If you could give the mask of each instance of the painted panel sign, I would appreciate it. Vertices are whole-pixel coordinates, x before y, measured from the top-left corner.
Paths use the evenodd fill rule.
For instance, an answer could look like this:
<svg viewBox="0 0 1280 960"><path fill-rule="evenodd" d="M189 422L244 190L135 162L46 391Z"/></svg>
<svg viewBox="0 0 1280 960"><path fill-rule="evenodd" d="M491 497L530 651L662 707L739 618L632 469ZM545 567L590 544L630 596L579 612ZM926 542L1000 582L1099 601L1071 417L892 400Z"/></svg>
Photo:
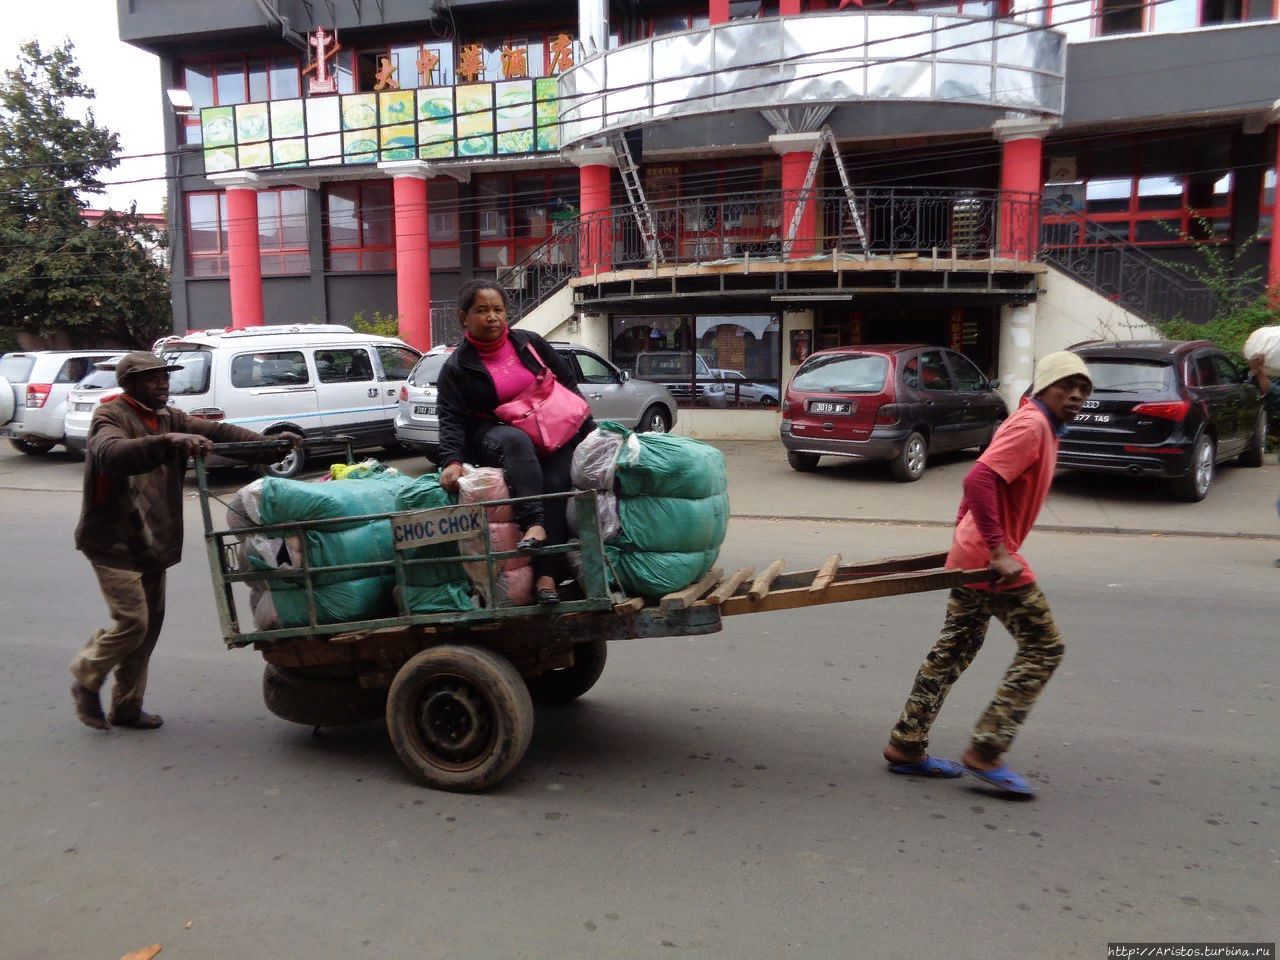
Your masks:
<svg viewBox="0 0 1280 960"><path fill-rule="evenodd" d="M456 541L483 534L487 526L487 514L483 504L470 504L395 515L391 517L394 545L397 550L417 548Z"/></svg>

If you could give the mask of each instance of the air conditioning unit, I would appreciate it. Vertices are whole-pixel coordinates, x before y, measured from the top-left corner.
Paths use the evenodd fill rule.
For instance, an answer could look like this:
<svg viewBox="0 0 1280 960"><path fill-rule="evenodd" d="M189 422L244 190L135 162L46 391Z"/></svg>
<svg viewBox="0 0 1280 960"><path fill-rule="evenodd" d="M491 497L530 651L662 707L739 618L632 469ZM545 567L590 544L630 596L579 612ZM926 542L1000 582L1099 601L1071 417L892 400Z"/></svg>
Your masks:
<svg viewBox="0 0 1280 960"><path fill-rule="evenodd" d="M504 272L499 273L498 280L502 287L509 290L523 290L525 286L525 282L526 276L525 267L517 265L510 268Z"/></svg>

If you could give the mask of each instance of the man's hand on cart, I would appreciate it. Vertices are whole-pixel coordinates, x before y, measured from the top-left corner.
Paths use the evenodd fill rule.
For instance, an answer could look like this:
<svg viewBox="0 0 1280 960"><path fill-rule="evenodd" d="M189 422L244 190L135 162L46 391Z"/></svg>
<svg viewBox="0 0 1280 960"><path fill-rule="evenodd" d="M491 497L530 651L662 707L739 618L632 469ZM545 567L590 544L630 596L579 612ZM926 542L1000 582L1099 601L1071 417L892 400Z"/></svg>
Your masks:
<svg viewBox="0 0 1280 960"><path fill-rule="evenodd" d="M993 579L998 586L1013 583L1024 571L1022 564L1012 557L1005 546L1001 544L992 550L990 567L993 575Z"/></svg>
<svg viewBox="0 0 1280 960"><path fill-rule="evenodd" d="M463 464L455 462L445 467L441 472L441 485L447 492L457 492L459 479L462 475L463 471Z"/></svg>
<svg viewBox="0 0 1280 960"><path fill-rule="evenodd" d="M164 435L164 440L167 445L176 449L184 455L194 457L203 457L213 450L214 443L207 437L195 434L171 432Z"/></svg>

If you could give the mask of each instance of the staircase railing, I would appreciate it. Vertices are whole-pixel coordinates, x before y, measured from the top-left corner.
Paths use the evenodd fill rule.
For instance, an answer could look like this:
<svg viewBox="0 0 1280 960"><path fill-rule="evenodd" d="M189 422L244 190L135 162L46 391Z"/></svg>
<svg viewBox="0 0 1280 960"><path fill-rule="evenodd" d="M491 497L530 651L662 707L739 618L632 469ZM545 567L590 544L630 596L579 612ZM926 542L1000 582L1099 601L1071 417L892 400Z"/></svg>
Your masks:
<svg viewBox="0 0 1280 960"><path fill-rule="evenodd" d="M498 270L497 281L507 291L509 320L513 323L526 316L561 289L568 280L579 274L579 247L582 225L579 219L555 222L552 236L529 252L515 264Z"/></svg>
<svg viewBox="0 0 1280 960"><path fill-rule="evenodd" d="M1113 302L1149 322L1180 319L1202 323L1212 318L1218 306L1216 297L1211 289L1191 276L1163 262L1104 225L1094 221L1056 200L1045 201L1042 214L1040 259L1056 266L1071 277Z"/></svg>

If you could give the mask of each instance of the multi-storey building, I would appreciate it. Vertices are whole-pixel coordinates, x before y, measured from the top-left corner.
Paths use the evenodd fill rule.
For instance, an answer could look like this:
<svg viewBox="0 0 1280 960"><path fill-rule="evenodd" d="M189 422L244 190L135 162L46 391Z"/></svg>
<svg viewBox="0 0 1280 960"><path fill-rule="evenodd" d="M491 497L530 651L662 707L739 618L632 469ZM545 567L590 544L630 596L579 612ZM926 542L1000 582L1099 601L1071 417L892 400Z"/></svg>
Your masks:
<svg viewBox="0 0 1280 960"><path fill-rule="evenodd" d="M452 299L467 278L495 276L510 290L521 324L591 345L631 372L684 379L685 428L710 436L776 436L777 413L713 379L723 369L777 387L809 351L832 345L920 340L961 348L1012 397L1025 387L1036 355L1094 335L1130 336L1152 319L1208 316L1214 297L1190 272L1205 244L1275 282L1280 279L1280 245L1273 243L1280 102L1280 0L841 0L581 0L577 7L545 0L209 0L196 6L156 0L118 0L121 37L162 58L176 329L350 319L377 311L398 315L403 337L422 347L457 335Z"/></svg>

